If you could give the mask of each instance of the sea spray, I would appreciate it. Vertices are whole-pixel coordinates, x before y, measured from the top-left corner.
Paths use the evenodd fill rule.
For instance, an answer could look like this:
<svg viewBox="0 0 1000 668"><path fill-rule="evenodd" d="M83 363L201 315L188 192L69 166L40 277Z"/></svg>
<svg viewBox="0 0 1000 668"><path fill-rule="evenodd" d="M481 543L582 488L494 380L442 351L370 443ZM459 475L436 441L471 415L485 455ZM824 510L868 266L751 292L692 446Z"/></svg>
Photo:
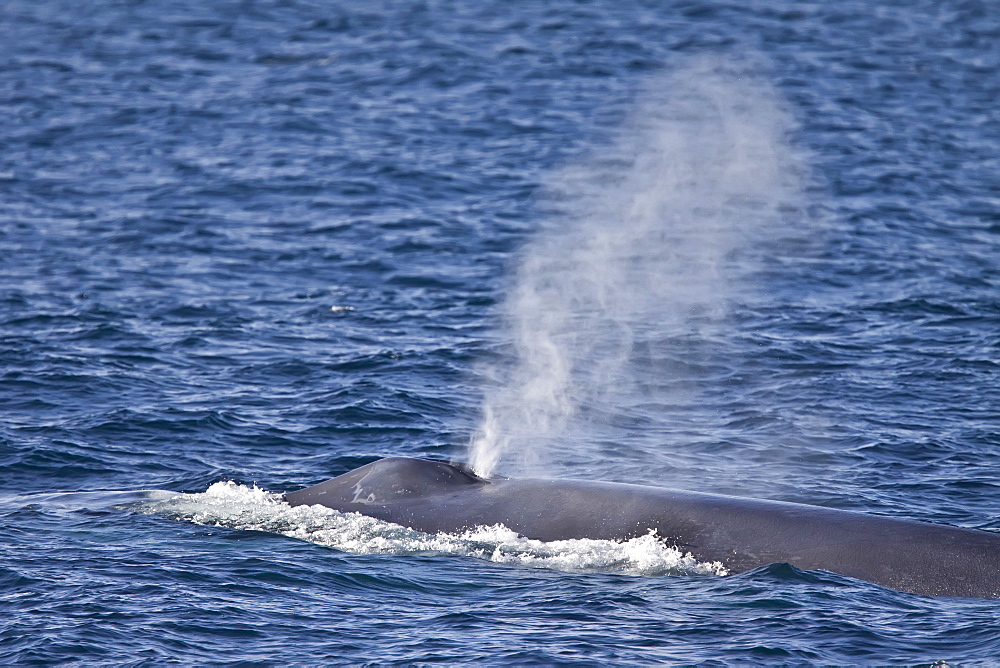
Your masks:
<svg viewBox="0 0 1000 668"><path fill-rule="evenodd" d="M489 370L497 384L487 389L481 425L470 446L470 464L483 477L495 473L502 457L517 471L542 472L591 435L596 415L612 415L637 394L663 394L663 383L642 381L656 369L656 359L673 334L689 333L721 319L734 275L726 263L777 225L799 205L801 164L786 137L794 125L776 90L749 63L703 58L653 79L637 97L635 109L607 146L552 175L541 196L555 208L524 250L503 308L503 319L511 334L515 358L510 365ZM659 403L671 398L652 396Z"/></svg>

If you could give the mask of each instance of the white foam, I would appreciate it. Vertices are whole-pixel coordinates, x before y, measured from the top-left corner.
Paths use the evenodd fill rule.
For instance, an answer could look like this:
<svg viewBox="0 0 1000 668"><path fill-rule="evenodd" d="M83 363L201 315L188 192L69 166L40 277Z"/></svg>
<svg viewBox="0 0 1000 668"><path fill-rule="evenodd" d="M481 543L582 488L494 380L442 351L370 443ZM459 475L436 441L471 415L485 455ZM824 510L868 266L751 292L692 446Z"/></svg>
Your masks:
<svg viewBox="0 0 1000 668"><path fill-rule="evenodd" d="M704 563L667 545L654 532L626 541L579 539L546 542L528 539L501 525L480 527L455 534L427 534L355 513L343 513L320 506L291 507L277 495L258 488L227 482L214 483L205 493L180 494L168 499L158 499L139 505L138 511L211 526L272 532L356 554L453 555L479 558L499 563L576 572L610 572L645 576L668 575L726 575L727 571L720 562Z"/></svg>

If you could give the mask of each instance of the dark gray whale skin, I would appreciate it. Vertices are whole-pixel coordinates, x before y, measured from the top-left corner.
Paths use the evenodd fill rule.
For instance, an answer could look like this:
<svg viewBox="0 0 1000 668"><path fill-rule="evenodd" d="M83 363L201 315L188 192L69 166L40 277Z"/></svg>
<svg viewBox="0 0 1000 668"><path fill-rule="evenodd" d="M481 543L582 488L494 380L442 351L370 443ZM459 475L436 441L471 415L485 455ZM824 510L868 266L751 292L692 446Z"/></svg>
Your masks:
<svg viewBox="0 0 1000 668"><path fill-rule="evenodd" d="M702 561L719 561L733 574L773 563L788 563L800 569L823 569L898 590L922 595L1000 598L1000 533L948 526L793 503L758 500L640 485L568 480L479 478L463 465L422 459L386 458L311 487L284 495L289 505L320 505L344 512L355 512L429 533L454 532L473 527L502 524L526 537L546 541L576 538L624 540L654 531L668 543Z"/></svg>

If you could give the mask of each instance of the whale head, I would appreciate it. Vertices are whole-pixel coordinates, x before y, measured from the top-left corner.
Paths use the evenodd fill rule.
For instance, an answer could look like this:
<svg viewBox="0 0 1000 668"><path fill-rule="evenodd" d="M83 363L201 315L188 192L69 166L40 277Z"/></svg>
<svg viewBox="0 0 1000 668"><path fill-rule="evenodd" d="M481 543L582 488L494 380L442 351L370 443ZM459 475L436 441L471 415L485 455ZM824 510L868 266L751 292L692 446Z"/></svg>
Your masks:
<svg viewBox="0 0 1000 668"><path fill-rule="evenodd" d="M309 488L285 494L285 500L293 506L319 504L334 508L347 510L354 506L384 505L416 496L422 497L454 492L472 486L488 484L488 481L475 475L467 465L433 460L402 458L387 458L376 461L345 474Z"/></svg>

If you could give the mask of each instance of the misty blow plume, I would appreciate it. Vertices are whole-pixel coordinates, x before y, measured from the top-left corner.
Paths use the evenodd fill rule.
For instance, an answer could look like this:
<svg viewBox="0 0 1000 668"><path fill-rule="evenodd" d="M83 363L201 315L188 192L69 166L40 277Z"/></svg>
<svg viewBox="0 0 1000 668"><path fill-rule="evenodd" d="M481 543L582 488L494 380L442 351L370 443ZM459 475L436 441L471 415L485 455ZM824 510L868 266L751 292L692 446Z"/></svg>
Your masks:
<svg viewBox="0 0 1000 668"><path fill-rule="evenodd" d="M556 204L557 213L540 222L540 228L524 248L503 307L503 321L510 331L515 359L488 372L496 384L487 389L481 424L470 445L470 465L482 476L493 474L502 458L524 473L558 462L561 450L586 437L587 423L580 415L596 405L613 412L616 402L633 391L637 371L634 350L663 331L690 326L692 320L722 316L731 279L726 270L727 257L767 233L799 199L801 165L786 136L795 126L777 91L745 63L703 59L653 78L637 96L633 111L608 144L582 160L551 174L542 196Z"/></svg>

